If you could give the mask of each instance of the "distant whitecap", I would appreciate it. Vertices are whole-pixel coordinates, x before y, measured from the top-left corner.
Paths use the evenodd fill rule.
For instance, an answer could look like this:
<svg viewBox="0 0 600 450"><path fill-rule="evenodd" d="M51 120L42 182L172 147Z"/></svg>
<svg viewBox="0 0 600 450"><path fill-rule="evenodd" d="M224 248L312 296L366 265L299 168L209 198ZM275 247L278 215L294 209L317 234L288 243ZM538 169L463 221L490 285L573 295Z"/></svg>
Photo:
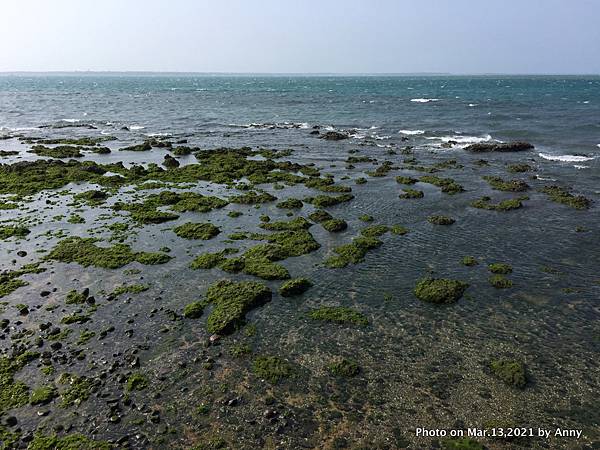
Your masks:
<svg viewBox="0 0 600 450"><path fill-rule="evenodd" d="M539 153L539 156L544 159L552 161L569 162L582 162L589 161L595 159L594 157L590 157L578 155L552 155L543 153Z"/></svg>

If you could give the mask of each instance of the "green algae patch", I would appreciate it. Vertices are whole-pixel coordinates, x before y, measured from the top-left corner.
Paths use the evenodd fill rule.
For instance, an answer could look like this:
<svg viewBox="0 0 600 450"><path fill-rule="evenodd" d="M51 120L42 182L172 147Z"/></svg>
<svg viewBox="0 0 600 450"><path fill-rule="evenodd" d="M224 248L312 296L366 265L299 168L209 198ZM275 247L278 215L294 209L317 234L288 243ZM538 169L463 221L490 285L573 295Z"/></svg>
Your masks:
<svg viewBox="0 0 600 450"><path fill-rule="evenodd" d="M303 200L311 204L318 208L330 207L341 203L348 202L354 199L354 195L350 194L343 194L336 196L331 196L321 195L314 197L308 197Z"/></svg>
<svg viewBox="0 0 600 450"><path fill-rule="evenodd" d="M325 264L327 267L334 268L342 268L347 266L350 264L357 264L363 261L368 251L377 248L383 244L383 242L376 238L371 236L361 236L353 239L351 243L336 247L333 251L338 255L326 259Z"/></svg>
<svg viewBox="0 0 600 450"><path fill-rule="evenodd" d="M294 373L292 365L280 358L275 356L259 356L252 362L252 369L255 375L272 383L275 384L282 379L291 377Z"/></svg>
<svg viewBox="0 0 600 450"><path fill-rule="evenodd" d="M284 209L299 209L303 207L303 203L301 200L294 198L290 198L276 204L276 207Z"/></svg>
<svg viewBox="0 0 600 450"><path fill-rule="evenodd" d="M38 263L24 265L21 269L0 273L0 298L8 295L17 289L29 285L26 281L21 280L20 277L26 274L36 274L44 272L47 269L40 268Z"/></svg>
<svg viewBox="0 0 600 450"><path fill-rule="evenodd" d="M510 192L521 192L525 191L530 188L528 184L521 180L515 179L509 180L505 180L500 177L494 176L484 176L483 179L488 182L491 187L496 190Z"/></svg>
<svg viewBox="0 0 600 450"><path fill-rule="evenodd" d="M80 151L82 147L64 145L51 148L43 145L34 145L30 151L30 153L33 153L39 156L55 158L78 158L84 156Z"/></svg>
<svg viewBox="0 0 600 450"><path fill-rule="evenodd" d="M361 231L361 235L366 237L375 238L381 236L389 231L390 229L388 226L384 225L374 225L363 228Z"/></svg>
<svg viewBox="0 0 600 450"><path fill-rule="evenodd" d="M311 287L313 286L312 282L306 278L295 278L297 279L292 279L284 283L280 286L279 291L280 295L287 297L295 296L300 295L307 291Z"/></svg>
<svg viewBox="0 0 600 450"><path fill-rule="evenodd" d="M551 201L569 206L576 209L588 209L591 205L592 201L581 195L575 196L566 189L556 185L551 185L549 186L544 186L540 191L548 196Z"/></svg>
<svg viewBox="0 0 600 450"><path fill-rule="evenodd" d="M509 279L505 277L502 275L497 274L491 276L488 281L494 288L499 289L505 289L510 288L513 286L513 282Z"/></svg>
<svg viewBox="0 0 600 450"><path fill-rule="evenodd" d="M148 386L148 382L147 378L143 375L139 373L134 373L129 376L126 383L126 389L128 392L135 391L139 391L144 389Z"/></svg>
<svg viewBox="0 0 600 450"><path fill-rule="evenodd" d="M67 220L68 223L75 224L81 224L85 223L85 219L81 216L76 214L72 214Z"/></svg>
<svg viewBox="0 0 600 450"><path fill-rule="evenodd" d="M351 308L345 307L320 307L309 312L308 317L314 320L329 322L339 324L350 324L362 326L368 325L368 319L361 313Z"/></svg>
<svg viewBox="0 0 600 450"><path fill-rule="evenodd" d="M332 232L340 232L345 230L348 226L347 222L342 219L334 218L325 221L321 222L321 226L327 231Z"/></svg>
<svg viewBox="0 0 600 450"><path fill-rule="evenodd" d="M76 290L70 290L67 294L65 299L65 303L69 305L74 304L78 305L86 303L89 296L89 290L85 289L87 290L80 292Z"/></svg>
<svg viewBox="0 0 600 450"><path fill-rule="evenodd" d="M470 203L470 207L471 206L475 208L488 210L499 211L508 211L518 209L523 207L522 201L528 199L528 197L520 197L501 201L496 204L492 203L491 198L487 196L481 198Z"/></svg>
<svg viewBox="0 0 600 450"><path fill-rule="evenodd" d="M204 308L204 303L200 302L193 302L186 305L183 310L183 315L185 318L194 319L200 318L202 316Z"/></svg>
<svg viewBox="0 0 600 450"><path fill-rule="evenodd" d="M84 202L92 206L98 205L103 203L109 198L109 194L107 192L99 190L90 190L74 195L73 197L75 200Z"/></svg>
<svg viewBox="0 0 600 450"><path fill-rule="evenodd" d="M0 414L8 410L26 405L29 401L29 388L22 382L14 379L14 375L26 365L34 356L33 354L23 354L15 358L0 357Z"/></svg>
<svg viewBox="0 0 600 450"><path fill-rule="evenodd" d="M350 378L356 376L360 373L360 367L357 362L351 359L340 358L327 365L327 370L333 375L339 377Z"/></svg>
<svg viewBox="0 0 600 450"><path fill-rule="evenodd" d="M399 198L404 199L419 199L424 197L424 192L419 190L404 188L402 193L399 194Z"/></svg>
<svg viewBox="0 0 600 450"><path fill-rule="evenodd" d="M479 263L476 258L475 258L472 256L466 256L461 260L461 264L465 266L470 267L478 265Z"/></svg>
<svg viewBox="0 0 600 450"><path fill-rule="evenodd" d="M191 269L211 269L216 267L222 263L227 259L226 256L233 253L237 253L237 249L226 249L222 251L214 253L206 253L199 256L194 259L190 265Z"/></svg>
<svg viewBox="0 0 600 450"><path fill-rule="evenodd" d="M524 163L514 163L516 164L511 164L507 166L507 171L511 173L523 173L528 172L533 170L533 167L528 164Z"/></svg>
<svg viewBox="0 0 600 450"><path fill-rule="evenodd" d="M75 262L84 267L92 266L109 269L116 269L124 266L134 261L147 265L162 264L168 262L172 257L163 253L133 252L129 246L124 244L116 244L110 247L99 247L95 245L98 239L92 238L71 237L59 242L54 248L44 259L47 260L54 260L65 263L71 263Z"/></svg>
<svg viewBox="0 0 600 450"><path fill-rule="evenodd" d="M92 390L97 388L98 382L84 376L80 377L76 375L67 373L63 373L59 379L59 383L68 385L65 391L61 395L61 401L59 406L64 408L79 404L89 398L92 392Z"/></svg>
<svg viewBox="0 0 600 450"><path fill-rule="evenodd" d="M370 215L366 214L363 214L358 217L358 219L361 221L366 222L370 222L374 221L374 217Z"/></svg>
<svg viewBox="0 0 600 450"><path fill-rule="evenodd" d="M429 175L427 176L423 176L418 180L421 182L431 184L435 186L440 187L442 192L447 194L452 195L459 193L464 192L464 188L454 180L450 178L445 178Z"/></svg>
<svg viewBox="0 0 600 450"><path fill-rule="evenodd" d="M137 284L132 284L128 285L122 285L117 287L109 296L114 297L125 294L136 294L144 292L149 289L149 285Z"/></svg>
<svg viewBox="0 0 600 450"><path fill-rule="evenodd" d="M28 228L21 226L0 226L0 240L5 240L14 237L19 238L23 238L30 234L30 230Z"/></svg>
<svg viewBox="0 0 600 450"><path fill-rule="evenodd" d="M231 203L244 204L259 204L271 202L276 200L278 198L266 192L257 193L253 191L241 195L230 197L229 200Z"/></svg>
<svg viewBox="0 0 600 450"><path fill-rule="evenodd" d="M425 302L437 304L449 304L457 302L463 295L469 285L466 283L458 280L446 279L424 278L419 281L415 287L414 292L415 296L420 300Z"/></svg>
<svg viewBox="0 0 600 450"><path fill-rule="evenodd" d="M309 215L309 219L313 221L313 222L320 223L327 220L333 219L332 215L326 211L322 209L318 209Z"/></svg>
<svg viewBox="0 0 600 450"><path fill-rule="evenodd" d="M485 450L484 446L478 442L472 439L468 438L460 438L456 439L445 439L441 441L441 445L443 450Z"/></svg>
<svg viewBox="0 0 600 450"><path fill-rule="evenodd" d="M409 229L401 225L394 225L390 227L390 232L395 235L404 235L408 233L409 233Z"/></svg>
<svg viewBox="0 0 600 450"><path fill-rule="evenodd" d="M114 448L110 443L103 441L92 440L80 434L73 434L62 437L55 436L45 436L40 434L36 434L28 446L28 450L110 450Z"/></svg>
<svg viewBox="0 0 600 450"><path fill-rule="evenodd" d="M30 396L29 403L32 405L44 405L50 403L55 397L56 399L57 394L56 390L54 386L43 386L38 388L37 388L32 391Z"/></svg>
<svg viewBox="0 0 600 450"><path fill-rule="evenodd" d="M303 217L298 217L290 221L266 222L261 224L260 227L266 230L273 231L294 231L311 228L312 224Z"/></svg>
<svg viewBox="0 0 600 450"><path fill-rule="evenodd" d="M212 284L208 289L206 293L206 300L214 306L207 320L207 328L210 333L225 334L229 334L241 327L245 324L245 316L249 311L270 301L272 296L271 290L263 284L251 281L235 282L228 280L221 280Z"/></svg>
<svg viewBox="0 0 600 450"><path fill-rule="evenodd" d="M404 176L397 176L396 178L396 182L400 184L412 185L413 184L417 183L419 180L415 178Z"/></svg>
<svg viewBox="0 0 600 450"><path fill-rule="evenodd" d="M512 273L512 269L513 270L511 265L506 263L493 263L488 265L488 268L491 273L496 274L507 274Z"/></svg>
<svg viewBox="0 0 600 450"><path fill-rule="evenodd" d="M173 229L173 230L177 236L186 239L207 240L212 238L216 236L220 233L220 229L216 226L210 223L194 223L188 222Z"/></svg>
<svg viewBox="0 0 600 450"><path fill-rule="evenodd" d="M523 389L528 382L525 365L521 361L511 360L495 360L490 363L489 367L493 375L508 385L516 388Z"/></svg>
<svg viewBox="0 0 600 450"><path fill-rule="evenodd" d="M433 215L435 216L431 216L426 220L431 223L437 225L445 225L445 226L454 224L456 220L452 218L447 216L439 215Z"/></svg>

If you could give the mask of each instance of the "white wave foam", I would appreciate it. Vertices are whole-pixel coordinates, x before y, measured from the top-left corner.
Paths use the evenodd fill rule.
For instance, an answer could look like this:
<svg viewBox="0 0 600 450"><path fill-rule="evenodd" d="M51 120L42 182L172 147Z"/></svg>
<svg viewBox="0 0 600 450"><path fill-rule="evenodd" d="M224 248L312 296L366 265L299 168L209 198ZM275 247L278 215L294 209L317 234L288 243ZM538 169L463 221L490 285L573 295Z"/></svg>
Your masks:
<svg viewBox="0 0 600 450"><path fill-rule="evenodd" d="M470 107L475 107L479 105L477 104L471 103L467 105Z"/></svg>
<svg viewBox="0 0 600 450"><path fill-rule="evenodd" d="M376 134L375 133L374 138L377 140L384 140L389 139L392 137L389 135L380 136Z"/></svg>
<svg viewBox="0 0 600 450"><path fill-rule="evenodd" d="M398 133L406 135L421 135L425 133L425 131L423 130L399 130Z"/></svg>
<svg viewBox="0 0 600 450"><path fill-rule="evenodd" d="M411 102L422 103L435 102L440 100L436 98L428 99L430 98L416 98L410 100Z"/></svg>
<svg viewBox="0 0 600 450"><path fill-rule="evenodd" d="M63 122L72 123L80 122L80 120L78 119L73 119L67 118L69 119L62 119Z"/></svg>
<svg viewBox="0 0 600 450"><path fill-rule="evenodd" d="M305 123L282 122L282 123L269 123L261 123L237 124L230 123L228 126L241 128L254 129L308 129L310 124L303 122Z"/></svg>
<svg viewBox="0 0 600 450"><path fill-rule="evenodd" d="M130 128L128 129L133 130L140 130L145 128L144 126L134 125L128 127Z"/></svg>
<svg viewBox="0 0 600 450"><path fill-rule="evenodd" d="M594 157L589 157L577 155L553 155L542 153L537 154L542 158L548 160L552 161L569 162L582 162L589 161L595 159Z"/></svg>
<svg viewBox="0 0 600 450"><path fill-rule="evenodd" d="M149 133L145 135L149 137L167 137L172 135L169 133Z"/></svg>
<svg viewBox="0 0 600 450"><path fill-rule="evenodd" d="M590 166L580 165L575 164L573 167L579 170L584 169L588 169L589 167Z"/></svg>
<svg viewBox="0 0 600 450"><path fill-rule="evenodd" d="M451 143L455 143L454 145L462 148L472 144L474 144L492 141L494 140L490 134L483 136L468 136L456 135L436 137L428 137L425 139L432 140L439 140L442 144Z"/></svg>

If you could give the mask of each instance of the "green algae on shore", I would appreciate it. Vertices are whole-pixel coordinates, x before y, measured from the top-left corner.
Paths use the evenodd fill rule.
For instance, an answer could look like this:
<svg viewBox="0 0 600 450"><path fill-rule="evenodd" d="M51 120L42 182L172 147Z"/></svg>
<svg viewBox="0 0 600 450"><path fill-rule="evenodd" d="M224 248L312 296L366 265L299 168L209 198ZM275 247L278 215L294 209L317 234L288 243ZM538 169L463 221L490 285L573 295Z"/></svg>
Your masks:
<svg viewBox="0 0 600 450"><path fill-rule="evenodd" d="M271 290L266 286L260 283L251 281L235 282L225 279L216 282L210 285L206 293L206 301L214 306L207 319L207 328L210 333L223 334L229 334L241 327L245 324L245 316L247 312L270 301L272 296Z"/></svg>
<svg viewBox="0 0 600 450"><path fill-rule="evenodd" d="M124 266L134 261L147 265L162 264L172 260L170 256L163 253L133 252L129 246L124 244L116 244L110 247L99 247L94 244L99 240L92 238L70 237L59 242L54 248L44 259L47 260L54 260L66 263L71 263L75 262L84 267L92 266L109 269L116 269Z"/></svg>
<svg viewBox="0 0 600 450"><path fill-rule="evenodd" d="M92 440L80 434L71 434L63 437L59 437L55 435L49 436L38 434L36 434L27 447L28 450L110 450L114 448L111 444L105 441Z"/></svg>
<svg viewBox="0 0 600 450"><path fill-rule="evenodd" d="M382 245L382 241L374 237L368 236L360 236L354 238L351 243L342 245L334 248L334 252L338 255L329 258L325 260L325 265L330 268L342 268L347 266L350 264L357 264L363 261L368 251L376 248Z"/></svg>
<svg viewBox="0 0 600 450"><path fill-rule="evenodd" d="M447 194L452 195L459 193L464 192L464 188L454 180L450 178L445 178L429 175L427 176L423 176L418 180L421 182L431 184L441 188L442 192Z"/></svg>
<svg viewBox="0 0 600 450"><path fill-rule="evenodd" d="M281 379L291 377L293 374L293 368L287 361L275 356L257 356L252 363L252 369L256 376L266 380L273 384L277 384Z"/></svg>
<svg viewBox="0 0 600 450"><path fill-rule="evenodd" d="M512 267L510 264L504 263L493 263L488 265L488 268L491 273L496 274L507 274L512 273Z"/></svg>
<svg viewBox="0 0 600 450"><path fill-rule="evenodd" d="M0 226L0 240L5 240L11 238L11 237L22 238L26 237L30 232L29 229L23 226Z"/></svg>
<svg viewBox="0 0 600 450"><path fill-rule="evenodd" d="M448 279L423 278L416 284L414 291L415 296L420 300L425 302L437 304L449 304L457 302L463 295L465 291L469 286L468 283L456 280Z"/></svg>
<svg viewBox="0 0 600 450"><path fill-rule="evenodd" d="M475 208L482 209L497 211L508 211L518 209L523 207L522 200L528 200L528 197L520 197L511 199L503 200L496 204L492 203L490 197L485 196L481 198L470 203L470 207L471 206Z"/></svg>
<svg viewBox="0 0 600 450"><path fill-rule="evenodd" d="M29 264L24 266L19 269L6 272L0 273L0 298L8 295L20 287L27 286L29 283L19 278L22 276L28 274L36 274L44 272L47 269L39 267L38 262L33 264Z"/></svg>
<svg viewBox="0 0 600 450"><path fill-rule="evenodd" d="M309 312L308 317L314 320L329 322L340 324L350 324L362 326L365 326L369 324L367 317L361 313L351 308L345 307L330 307L324 306L312 310Z"/></svg>
<svg viewBox="0 0 600 450"><path fill-rule="evenodd" d="M280 295L287 297L296 296L300 295L305 292L311 287L313 286L312 282L306 278L295 278L287 281L280 286L279 291Z"/></svg>
<svg viewBox="0 0 600 450"><path fill-rule="evenodd" d="M43 145L34 145L30 151L30 152L38 155L39 156L55 158L79 158L84 156L80 151L82 147L70 146L59 146L51 148Z"/></svg>
<svg viewBox="0 0 600 450"><path fill-rule="evenodd" d="M494 288L499 289L505 289L510 288L513 286L513 282L502 275L498 274L495 274L490 277L488 281Z"/></svg>
<svg viewBox="0 0 600 450"><path fill-rule="evenodd" d="M505 180L500 177L494 176L484 176L483 179L488 182L491 187L496 190L510 192L521 192L525 191L529 189L529 185L525 182L521 180L515 179L509 180Z"/></svg>
<svg viewBox="0 0 600 450"><path fill-rule="evenodd" d="M398 195L402 199L419 199L424 197L424 192L419 190L411 189L407 188L403 188L403 192Z"/></svg>
<svg viewBox="0 0 600 450"><path fill-rule="evenodd" d="M354 195L350 194L343 194L336 196L331 196L321 195L314 197L309 197L304 199L305 202L313 204L316 208L321 208L333 206L338 204L350 201L354 199Z"/></svg>
<svg viewBox="0 0 600 450"><path fill-rule="evenodd" d="M208 240L216 236L220 233L220 229L216 226L210 223L194 223L188 222L184 224L174 228L173 230L177 236L186 239Z"/></svg>
<svg viewBox="0 0 600 450"><path fill-rule="evenodd" d="M545 194L554 202L566 205L576 209L587 209L591 206L592 200L580 195L576 196L571 193L566 189L556 185L548 185L550 186L545 186L539 191Z"/></svg>
<svg viewBox="0 0 600 450"><path fill-rule="evenodd" d="M338 358L331 363L327 365L327 369L332 375L340 377L349 378L356 376L360 373L360 367L357 362L351 359L343 358Z"/></svg>
<svg viewBox="0 0 600 450"><path fill-rule="evenodd" d="M525 388L528 381L525 366L521 361L511 360L495 360L490 362L489 367L493 375L501 380L507 385L521 389Z"/></svg>
<svg viewBox="0 0 600 450"><path fill-rule="evenodd" d="M435 216L430 216L427 218L428 222L429 222L436 225L445 225L445 226L454 224L456 220L452 218L447 216L439 215L433 215Z"/></svg>
<svg viewBox="0 0 600 450"><path fill-rule="evenodd" d="M194 319L200 318L202 316L204 308L204 303L198 301L187 304L184 308L182 313L185 318Z"/></svg>
<svg viewBox="0 0 600 450"><path fill-rule="evenodd" d="M470 267L478 265L479 263L476 258L475 258L472 256L466 256L461 260L461 264L465 266Z"/></svg>

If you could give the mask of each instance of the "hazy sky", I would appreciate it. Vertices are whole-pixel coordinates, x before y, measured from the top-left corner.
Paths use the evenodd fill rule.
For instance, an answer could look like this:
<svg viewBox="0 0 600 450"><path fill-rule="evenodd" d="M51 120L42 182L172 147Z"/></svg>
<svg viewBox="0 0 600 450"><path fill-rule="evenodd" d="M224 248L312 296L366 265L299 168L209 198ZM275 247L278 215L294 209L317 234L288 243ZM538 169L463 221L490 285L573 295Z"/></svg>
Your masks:
<svg viewBox="0 0 600 450"><path fill-rule="evenodd" d="M481 73L600 73L600 0L220 0L2 0L0 7L0 71L60 71L83 70L138 71L377 73L423 72Z"/></svg>

